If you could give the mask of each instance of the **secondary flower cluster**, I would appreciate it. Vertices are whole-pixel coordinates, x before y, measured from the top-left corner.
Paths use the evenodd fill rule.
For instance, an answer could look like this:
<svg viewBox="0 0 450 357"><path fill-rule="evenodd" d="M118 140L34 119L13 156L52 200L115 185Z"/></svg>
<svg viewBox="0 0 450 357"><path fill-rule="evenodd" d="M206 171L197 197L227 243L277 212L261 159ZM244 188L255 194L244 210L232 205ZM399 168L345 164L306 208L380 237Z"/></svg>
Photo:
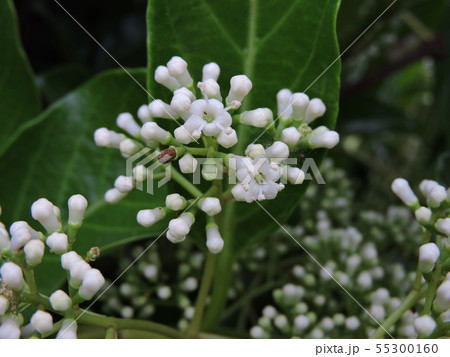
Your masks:
<svg viewBox="0 0 450 357"><path fill-rule="evenodd" d="M52 204L48 199L42 198L33 203L31 210L32 217L41 224L45 232L37 231L24 221L15 222L10 226L9 233L0 221L0 259L2 263L0 267L0 317L1 321L0 330L0 338L42 337L55 333L52 315L46 309L61 314L64 318L57 334L57 338L76 338L76 324L74 320L74 308L81 302L92 299L103 285L105 281L99 270L91 268L88 260L94 260L99 254L98 249L92 248L85 260L71 249L75 240L76 234L82 223L88 202L82 195L73 195L68 201L68 217L67 226L63 225L59 208ZM70 291L70 296L62 290L54 291L48 299L40 295L34 277L34 268L41 263L45 253L45 244L50 252L61 256L61 267L68 271ZM24 320L20 312L20 303L27 303L35 305L37 309L31 317L29 324L23 326Z"/></svg>
<svg viewBox="0 0 450 357"><path fill-rule="evenodd" d="M143 105L137 110L138 123L130 113L120 113L116 122L122 133L103 128L97 129L94 135L97 146L119 149L123 157L135 162L138 157L139 164L125 175L117 178L113 188L106 192L105 201L116 204L135 188L142 188L143 182L163 178L168 174L200 201L188 200L178 194L168 195L165 207L159 207L138 212L138 222L147 228L162 219L171 211L178 212L178 216L170 221L166 238L175 243L183 241L194 223L197 207L211 217L219 213L225 198L248 202L274 199L287 183L302 184L306 173L287 161L291 152L309 148L333 148L339 141L339 135L322 125L312 130L310 124L325 113L325 104L318 98L310 99L305 93L293 93L286 88L277 93L278 115L276 121L270 108L261 108L237 112L252 88L252 82L245 74L231 77L229 90L224 100L218 81L220 69L216 63L208 63L203 68L201 81L195 86L187 64L182 58L175 56L164 66L158 66L153 79L174 93L169 103L157 98L147 105ZM247 146L244 152L229 152L243 137L239 138L236 129L238 125L260 128L272 136L274 142L268 147L253 143ZM209 219L206 229L208 249L215 254L222 250L223 241L213 219ZM183 174L196 176L199 171L205 181L212 181L211 189L205 193L201 192L194 186ZM228 176L229 189L223 193L215 183L223 180L224 175ZM164 119L175 121L178 126L171 132L163 128ZM174 167L177 160L181 175Z"/></svg>

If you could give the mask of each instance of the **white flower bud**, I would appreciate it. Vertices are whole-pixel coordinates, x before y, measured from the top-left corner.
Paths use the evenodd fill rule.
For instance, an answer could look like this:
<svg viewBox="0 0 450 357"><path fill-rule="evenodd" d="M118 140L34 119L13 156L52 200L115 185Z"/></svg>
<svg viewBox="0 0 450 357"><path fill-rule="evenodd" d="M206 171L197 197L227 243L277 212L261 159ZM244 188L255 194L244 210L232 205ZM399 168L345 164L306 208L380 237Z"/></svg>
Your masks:
<svg viewBox="0 0 450 357"><path fill-rule="evenodd" d="M428 243L422 245L419 249L419 260L418 267L420 271L424 273L428 273L432 271L436 262L440 255L440 251L438 247L435 243Z"/></svg>
<svg viewBox="0 0 450 357"><path fill-rule="evenodd" d="M284 315L278 314L274 319L274 325L280 329L284 329L289 326L288 325L289 323L287 317Z"/></svg>
<svg viewBox="0 0 450 357"><path fill-rule="evenodd" d="M6 250L10 248L10 242L8 234L6 230L0 230L0 252L4 250Z"/></svg>
<svg viewBox="0 0 450 357"><path fill-rule="evenodd" d="M292 269L292 274L298 279L300 279L304 277L306 273L305 268L299 265L295 265Z"/></svg>
<svg viewBox="0 0 450 357"><path fill-rule="evenodd" d="M375 304L371 306L369 311L371 316L377 321L379 322L383 321L386 316L386 312L383 306L378 304Z"/></svg>
<svg viewBox="0 0 450 357"><path fill-rule="evenodd" d="M424 181L423 179L419 185L419 188L425 198L428 198L430 194L434 187L439 186L439 185L436 181L432 180L425 179Z"/></svg>
<svg viewBox="0 0 450 357"><path fill-rule="evenodd" d="M422 315L424 316L419 317L414 320L414 328L419 337L426 337L430 335L435 329L437 326L436 322L434 320L431 316L427 315Z"/></svg>
<svg viewBox="0 0 450 357"><path fill-rule="evenodd" d="M281 133L281 140L285 143L293 146L297 144L301 136L300 132L294 127L290 127L283 129Z"/></svg>
<svg viewBox="0 0 450 357"><path fill-rule="evenodd" d="M138 182L143 182L147 179L148 173L148 172L147 168L143 165L137 165L137 166L133 168L133 179L137 181Z"/></svg>
<svg viewBox="0 0 450 357"><path fill-rule="evenodd" d="M409 182L402 178L398 178L393 181L393 182L391 186L392 191L408 206L411 207L418 205L419 202L418 199L410 187Z"/></svg>
<svg viewBox="0 0 450 357"><path fill-rule="evenodd" d="M145 265L142 269L143 275L148 279L152 281L154 281L157 279L158 275L158 268L157 266L152 264L147 264L149 265Z"/></svg>
<svg viewBox="0 0 450 357"><path fill-rule="evenodd" d="M134 187L134 182L132 177L126 176L120 175L122 176L117 177L114 184L115 188L121 192L124 193L130 192Z"/></svg>
<svg viewBox="0 0 450 357"><path fill-rule="evenodd" d="M192 134L186 127L185 125L182 125L180 126L174 130L174 136L177 141L185 145L195 141L195 139Z"/></svg>
<svg viewBox="0 0 450 357"><path fill-rule="evenodd" d="M429 208L425 207L422 206L415 211L415 215L416 219L420 224L424 225L430 222L432 214L432 212Z"/></svg>
<svg viewBox="0 0 450 357"><path fill-rule="evenodd" d="M47 246L50 248L51 252L53 252L60 255L66 252L68 248L68 237L67 235L63 233L59 233L55 232L56 233L53 233L49 236L48 237L46 241Z"/></svg>
<svg viewBox="0 0 450 357"><path fill-rule="evenodd" d="M194 291L196 290L198 286L198 282L196 278L192 277L189 277L185 279L182 284L182 288L186 291Z"/></svg>
<svg viewBox="0 0 450 357"><path fill-rule="evenodd" d="M0 339L19 339L21 334L20 326L18 321L16 317L10 317L3 320L0 326Z"/></svg>
<svg viewBox="0 0 450 357"><path fill-rule="evenodd" d="M127 158L131 157L132 156L137 153L140 149L140 147L131 139L126 139L122 141L121 140L119 147L122 157Z"/></svg>
<svg viewBox="0 0 450 357"><path fill-rule="evenodd" d="M189 98L190 102L194 101L196 98L193 92L187 88L186 87L182 87L174 91L174 96L181 94L183 94Z"/></svg>
<svg viewBox="0 0 450 357"><path fill-rule="evenodd" d="M348 330L356 330L359 328L360 324L360 322L358 318L354 316L350 317L348 317L345 321L345 325Z"/></svg>
<svg viewBox="0 0 450 357"><path fill-rule="evenodd" d="M325 105L321 99L315 98L309 102L309 103L306 110L305 117L305 123L308 124L315 120L317 118L323 116L326 110L326 109Z"/></svg>
<svg viewBox="0 0 450 357"><path fill-rule="evenodd" d="M137 222L141 225L147 228L151 226L164 218L165 214L164 210L162 208L158 207L153 209L140 210L137 215Z"/></svg>
<svg viewBox="0 0 450 357"><path fill-rule="evenodd" d="M76 262L75 262L71 265L69 270L70 274L70 285L76 288L80 287L81 284L87 272L91 270L92 269L89 264L84 261L85 260L81 260Z"/></svg>
<svg viewBox="0 0 450 357"><path fill-rule="evenodd" d="M53 327L53 319L51 314L47 312L39 310L32 315L32 316L30 320L31 325L33 326L35 330L42 334L48 333L52 331Z"/></svg>
<svg viewBox="0 0 450 357"><path fill-rule="evenodd" d="M105 201L110 204L116 204L120 202L121 200L127 196L127 193L124 193L115 188L114 188L107 190L104 196Z"/></svg>
<svg viewBox="0 0 450 357"><path fill-rule="evenodd" d="M11 236L10 247L12 251L17 251L19 250L27 244L31 239L31 235L28 229L24 227L20 228L13 231L12 230Z"/></svg>
<svg viewBox="0 0 450 357"><path fill-rule="evenodd" d="M188 71L187 66L187 62L179 56L173 56L167 64L167 67L170 75L176 79L181 86L190 87L194 83Z"/></svg>
<svg viewBox="0 0 450 357"><path fill-rule="evenodd" d="M52 233L61 229L61 224L58 218L57 213L53 204L45 198L41 198L33 203L31 207L31 212L33 219L34 219L40 222L42 226L46 229L48 233Z"/></svg>
<svg viewBox="0 0 450 357"><path fill-rule="evenodd" d="M45 246L43 242L35 239L30 241L25 245L24 250L25 255L27 263L31 266L35 266L41 263L44 254L45 248Z"/></svg>
<svg viewBox="0 0 450 357"><path fill-rule="evenodd" d="M77 339L77 325L76 321L68 319L64 321L58 333L56 338L59 339Z"/></svg>
<svg viewBox="0 0 450 357"><path fill-rule="evenodd" d="M229 148L235 145L238 141L237 135L235 130L230 127L220 132L218 136L217 137L217 141L221 146L225 148Z"/></svg>
<svg viewBox="0 0 450 357"><path fill-rule="evenodd" d="M298 120L303 119L309 103L309 98L306 94L302 93L293 93L290 99L290 104L292 108L292 118Z"/></svg>
<svg viewBox="0 0 450 357"><path fill-rule="evenodd" d="M281 161L289 157L289 150L288 146L284 143L280 141L275 141L273 144L266 149L266 156L270 158L275 159L278 161Z"/></svg>
<svg viewBox="0 0 450 357"><path fill-rule="evenodd" d="M360 273L357 278L357 283L359 287L363 289L367 289L371 287L373 281L371 275L367 272L364 271Z"/></svg>
<svg viewBox="0 0 450 357"><path fill-rule="evenodd" d="M173 96L170 105L173 110L182 118L185 120L187 120L191 114L190 110L191 104L191 100L186 94L182 93L178 93Z"/></svg>
<svg viewBox="0 0 450 357"><path fill-rule="evenodd" d="M271 110L267 108L259 108L254 110L243 112L241 116L241 122L245 124L254 126L255 127L265 127L268 123L269 121L273 119L273 115Z"/></svg>
<svg viewBox="0 0 450 357"><path fill-rule="evenodd" d="M155 99L157 100L152 101L148 106L151 117L156 118L174 119L176 116L176 114L169 104L166 103L159 99Z"/></svg>
<svg viewBox="0 0 450 357"><path fill-rule="evenodd" d="M287 170L287 179L289 183L294 184L302 184L305 178L305 173L300 169L296 167L288 167Z"/></svg>
<svg viewBox="0 0 450 357"><path fill-rule="evenodd" d="M440 285L437 290L436 296L434 304L435 304L435 308L440 312L446 311L450 309L450 280L444 280Z"/></svg>
<svg viewBox="0 0 450 357"><path fill-rule="evenodd" d="M8 298L3 295L0 295L0 317L2 317L6 312L9 308L10 305L9 300Z"/></svg>
<svg viewBox="0 0 450 357"><path fill-rule="evenodd" d="M310 321L308 317L304 315L298 315L300 316L296 316L294 320L294 325L295 329L301 331L309 327Z"/></svg>
<svg viewBox="0 0 450 357"><path fill-rule="evenodd" d="M194 217L189 213L185 213L177 218L173 219L169 222L169 228L167 234L167 238L174 243L178 243L184 240L186 236L189 232L191 227L194 222Z"/></svg>
<svg viewBox="0 0 450 357"><path fill-rule="evenodd" d="M162 286L157 289L157 295L160 299L165 300L166 300L170 298L172 294L171 288L168 286Z"/></svg>
<svg viewBox="0 0 450 357"><path fill-rule="evenodd" d="M231 78L230 83L230 90L226 99L226 104L229 105L234 101L242 102L243 100L248 94L252 88L252 83L250 79L245 75L236 75Z"/></svg>
<svg viewBox="0 0 450 357"><path fill-rule="evenodd" d="M164 86L170 90L173 91L181 87L180 83L172 76L171 76L167 67L165 66L158 66L155 71L155 73L154 78L156 82Z"/></svg>
<svg viewBox="0 0 450 357"><path fill-rule="evenodd" d="M221 93L219 84L214 80L212 79L208 79L208 80L201 82L199 82L197 86L201 91L204 97L210 99L216 99L220 101L222 101Z"/></svg>
<svg viewBox="0 0 450 357"><path fill-rule="evenodd" d="M250 334L252 338L257 339L264 339L269 337L263 328L259 326L253 326L250 330Z"/></svg>
<svg viewBox="0 0 450 357"><path fill-rule="evenodd" d="M178 211L185 207L186 203L186 202L185 198L180 195L176 193L175 194L171 194L166 197L165 203L166 207L172 210L177 211Z"/></svg>
<svg viewBox="0 0 450 357"><path fill-rule="evenodd" d="M148 106L149 105L144 104L139 107L137 113L138 118L144 123L149 122L151 119L150 112Z"/></svg>
<svg viewBox="0 0 450 357"><path fill-rule="evenodd" d="M2 278L4 284L14 290L21 290L24 285L22 270L18 265L12 262L6 262L1 266L0 270L0 274Z"/></svg>
<svg viewBox="0 0 450 357"><path fill-rule="evenodd" d="M291 116L292 112L291 100L292 92L288 89L281 89L277 94L276 96L277 100L277 108L278 116L282 117L283 118L288 118Z"/></svg>
<svg viewBox="0 0 450 357"><path fill-rule="evenodd" d="M185 154L179 161L179 165L181 173L194 173L196 170L198 163L198 162L193 156L189 154Z"/></svg>
<svg viewBox="0 0 450 357"><path fill-rule="evenodd" d="M76 263L80 261L83 261L83 258L76 253L75 251L71 251L66 253L61 256L61 266L66 270L70 270L71 267Z"/></svg>
<svg viewBox="0 0 450 357"><path fill-rule="evenodd" d="M51 305L54 310L62 312L66 311L71 307L72 303L71 298L62 290L57 290L50 295L49 300Z"/></svg>
<svg viewBox="0 0 450 357"><path fill-rule="evenodd" d="M117 126L129 134L134 137L138 137L140 132L140 127L134 119L132 115L129 113L122 113L117 117L116 122Z"/></svg>
<svg viewBox="0 0 450 357"><path fill-rule="evenodd" d="M92 299L93 296L102 288L105 283L105 279L101 273L98 269L91 269L86 272L83 278L82 283L79 289L79 294L83 299L88 300Z"/></svg>
<svg viewBox="0 0 450 357"><path fill-rule="evenodd" d="M79 194L70 197L68 201L69 215L68 221L70 225L77 225L81 223L84 217L84 216L88 203L85 197Z"/></svg>
<svg viewBox="0 0 450 357"><path fill-rule="evenodd" d="M248 145L245 151L245 155L253 159L260 156L265 156L265 150L262 144L251 144L249 145Z"/></svg>
<svg viewBox="0 0 450 357"><path fill-rule="evenodd" d="M167 131L161 128L157 123L153 122L148 122L143 125L143 126L141 130L141 135L144 139L153 141L161 143L167 143L167 140L171 139L170 138L170 133Z"/></svg>
<svg viewBox="0 0 450 357"><path fill-rule="evenodd" d="M10 227L10 234L13 235L20 229L27 229L31 236L31 239L40 239L44 237L42 233L35 230L31 227L30 227L28 223L24 221L15 221ZM5 232L7 236L7 232L5 230Z"/></svg>
<svg viewBox="0 0 450 357"><path fill-rule="evenodd" d="M218 229L216 226L212 226L207 228L206 233L207 239L206 244L209 251L210 252L214 254L217 254L221 252L223 248L224 244L224 242Z"/></svg>
<svg viewBox="0 0 450 357"><path fill-rule="evenodd" d="M247 192L242 184L238 183L232 188L231 192L236 201L245 201L246 193Z"/></svg>
<svg viewBox="0 0 450 357"><path fill-rule="evenodd" d="M389 291L385 288L378 288L372 295L372 300L374 304L382 305L383 304L388 300L390 295Z"/></svg>
<svg viewBox="0 0 450 357"><path fill-rule="evenodd" d="M203 67L202 72L202 81L207 81L205 80L211 79L215 81L217 81L220 74L220 68L216 63L212 62L207 64L206 63Z"/></svg>
<svg viewBox="0 0 450 357"><path fill-rule="evenodd" d="M210 216L214 216L221 212L222 208L221 207L220 201L218 198L214 197L207 197L202 199L201 199L198 204L202 211L203 211Z"/></svg>
<svg viewBox="0 0 450 357"><path fill-rule="evenodd" d="M120 142L124 139L124 135L115 132L106 128L102 127L102 128L97 129L94 134L94 140L97 146L101 147L116 148L118 149L119 147Z"/></svg>
<svg viewBox="0 0 450 357"><path fill-rule="evenodd" d="M303 296L305 292L303 288L299 286L297 286L293 284L287 284L282 287L283 300L285 304L294 304L298 302Z"/></svg>
<svg viewBox="0 0 450 357"><path fill-rule="evenodd" d="M335 147L339 142L340 138L338 133L335 131L328 131L312 136L310 140L310 144L311 148L315 149L316 148L322 148L331 149Z"/></svg>
<svg viewBox="0 0 450 357"><path fill-rule="evenodd" d="M277 311L276 308L270 305L266 305L268 306L265 306L262 312L263 316L267 317L271 319L272 319L277 315Z"/></svg>
<svg viewBox="0 0 450 357"><path fill-rule="evenodd" d="M324 337L324 333L320 328L316 327L310 333L309 338L314 339L323 339Z"/></svg>
<svg viewBox="0 0 450 357"><path fill-rule="evenodd" d="M444 202L447 198L447 193L446 189L442 186L440 185L436 185L438 186L433 187L430 192L428 196L427 202L429 206L435 208L440 206L442 202Z"/></svg>
<svg viewBox="0 0 450 357"><path fill-rule="evenodd" d="M325 317L321 320L320 325L325 331L329 331L333 329L335 327L333 319L329 317Z"/></svg>
<svg viewBox="0 0 450 357"><path fill-rule="evenodd" d="M437 230L445 235L445 236L450 237L450 216L449 218L441 219L440 219L436 222L435 226Z"/></svg>

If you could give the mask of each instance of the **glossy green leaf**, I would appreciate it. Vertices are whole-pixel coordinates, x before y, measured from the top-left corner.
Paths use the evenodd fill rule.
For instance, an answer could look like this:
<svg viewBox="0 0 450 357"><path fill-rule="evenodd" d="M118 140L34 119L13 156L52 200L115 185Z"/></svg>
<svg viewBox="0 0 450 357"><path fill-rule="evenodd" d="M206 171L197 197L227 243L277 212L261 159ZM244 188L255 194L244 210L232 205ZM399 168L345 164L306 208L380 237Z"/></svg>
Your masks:
<svg viewBox="0 0 450 357"><path fill-rule="evenodd" d="M0 155L11 142L11 138L21 125L29 119L38 114L40 107L40 103L38 93L35 85L32 71L25 53L21 45L14 6L12 0L5 0L0 2L0 41L1 45L0 66L0 91L2 98L0 101L0 116L1 120L0 141Z"/></svg>
<svg viewBox="0 0 450 357"><path fill-rule="evenodd" d="M165 196L165 188L160 189L154 196L136 190L119 205L111 206L103 202L103 193L112 186L116 177L125 173L125 161L117 150L97 148L93 140L93 134L96 128L104 126L115 129L115 119L119 113L126 111L134 112L146 99L146 94L123 70L113 70L100 75L56 103L32 121L29 127L7 151L0 163L0 199L3 210L2 220L7 224L17 220L33 221L30 216L30 206L37 198L46 197L62 209L62 218L66 217L67 200L72 194L81 193L86 197L90 204L85 222L79 232L75 248L81 254L85 254L91 247L110 248L135 240L153 236L162 231L163 223L151 229L144 229L138 225L135 218L138 210L161 205ZM51 277L61 269L50 269L60 263L51 256L38 268L48 273ZM130 72L134 77L141 81L145 78L144 70ZM61 281L47 277L42 282L49 285L48 289ZM40 228L36 221L35 227Z"/></svg>

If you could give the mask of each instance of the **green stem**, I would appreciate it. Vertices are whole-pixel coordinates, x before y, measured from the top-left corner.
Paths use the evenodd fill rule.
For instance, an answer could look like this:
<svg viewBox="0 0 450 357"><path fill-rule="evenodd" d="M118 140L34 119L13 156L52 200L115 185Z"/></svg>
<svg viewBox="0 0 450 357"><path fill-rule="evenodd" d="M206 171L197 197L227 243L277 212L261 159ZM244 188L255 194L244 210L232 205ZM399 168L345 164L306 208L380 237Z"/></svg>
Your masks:
<svg viewBox="0 0 450 357"><path fill-rule="evenodd" d="M190 193L195 197L202 197L203 193L199 190L172 166L170 166L171 168L171 176L176 182Z"/></svg>
<svg viewBox="0 0 450 357"><path fill-rule="evenodd" d="M184 146L186 147L184 147L186 151L193 155L199 155L203 156L207 155L208 151L208 149L206 148L195 148Z"/></svg>
<svg viewBox="0 0 450 357"><path fill-rule="evenodd" d="M403 316L405 312L411 308L416 302L422 298L426 291L426 284L419 290L412 290L407 296L399 307L390 314L390 315L375 332L371 338L372 339L377 339L382 338L387 331Z"/></svg>
<svg viewBox="0 0 450 357"><path fill-rule="evenodd" d="M105 339L116 339L117 337L117 333L116 329L112 326L107 328L106 327L105 335Z"/></svg>
<svg viewBox="0 0 450 357"><path fill-rule="evenodd" d="M440 278L442 270L442 268L441 264L438 264L435 269L428 284L428 288L427 288L425 304L422 315L426 315L430 314L437 288L440 282Z"/></svg>
<svg viewBox="0 0 450 357"><path fill-rule="evenodd" d="M198 295L196 303L194 316L191 323L186 335L190 338L197 338L201 329L203 320L203 316L205 308L206 303L212 283L213 278L214 274L214 270L216 261L216 254L209 253L207 257L200 289Z"/></svg>
<svg viewBox="0 0 450 357"><path fill-rule="evenodd" d="M38 289L35 281L33 269L29 268L24 268L23 271L24 276L30 290L30 293L33 295L37 295L38 293Z"/></svg>

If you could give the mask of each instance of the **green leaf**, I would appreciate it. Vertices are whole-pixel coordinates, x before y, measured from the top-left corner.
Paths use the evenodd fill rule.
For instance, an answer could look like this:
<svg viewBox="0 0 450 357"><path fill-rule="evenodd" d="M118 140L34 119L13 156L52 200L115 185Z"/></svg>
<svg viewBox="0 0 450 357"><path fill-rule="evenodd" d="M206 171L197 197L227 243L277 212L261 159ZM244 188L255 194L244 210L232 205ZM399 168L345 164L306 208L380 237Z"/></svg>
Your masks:
<svg viewBox="0 0 450 357"><path fill-rule="evenodd" d="M167 99L170 93L152 80L152 73L157 66L165 63L174 55L182 56L188 62L190 71L194 78L199 79L203 64L213 61L221 66L220 84L224 95L229 87L229 79L234 75L244 73L253 81L253 89L245 101L244 110L263 106L276 109L276 93L283 88L307 93L311 97L320 97L327 105L327 113L317 124L334 128L338 107L340 63L338 59L339 53L336 36L336 19L340 0L297 0L283 1L267 0L263 1L253 0L244 1L198 0L173 1L150 0L147 14L148 28L148 54L149 62L148 87L153 95ZM219 257L212 301L206 320L209 326L215 325L226 298L226 291L231 274L231 266L238 255L259 239L266 237L279 226L256 204L228 203L223 213L225 248ZM304 193L307 185L287 187L275 200L264 203L265 207L275 219L282 223L286 220ZM246 146L258 135L257 131L245 129L239 132L239 143L233 151L242 153ZM319 162L323 152L313 156ZM267 144L267 138L262 138L261 143Z"/></svg>
<svg viewBox="0 0 450 357"><path fill-rule="evenodd" d="M18 129L24 122L37 114L40 109L40 103L38 93L34 81L34 77L26 55L21 45L14 6L12 0L5 0L0 2L0 42L1 46L0 65L0 92L3 98L0 102L0 116L1 120L0 141L0 156L3 151L11 142L11 138Z"/></svg>
<svg viewBox="0 0 450 357"><path fill-rule="evenodd" d="M111 206L103 202L103 195L106 190L112 187L117 176L125 173L125 162L118 150L99 148L94 144L93 135L96 128L104 126L114 129L116 116L123 111L136 111L139 106L146 101L146 94L123 70L115 70L99 75L75 91L64 97L39 116L32 120L30 126L6 152L0 163L0 197L3 210L2 220L8 225L17 220L25 220L33 224L30 214L30 205L38 198L45 197L61 208L63 220L67 215L67 200L72 194L81 193L90 201L86 219L79 232L75 248L80 254L84 254L93 246L109 249L128 242L156 235L167 222L156 225L151 229L144 229L138 225L135 218L138 210L161 205L166 195L164 187L152 196L136 190L119 205ZM37 269L48 274L40 282L40 287L46 290L53 288L59 284L62 270L56 268L60 261L49 256ZM146 78L143 70L129 71L135 78L141 81ZM36 221L35 227L40 228Z"/></svg>

